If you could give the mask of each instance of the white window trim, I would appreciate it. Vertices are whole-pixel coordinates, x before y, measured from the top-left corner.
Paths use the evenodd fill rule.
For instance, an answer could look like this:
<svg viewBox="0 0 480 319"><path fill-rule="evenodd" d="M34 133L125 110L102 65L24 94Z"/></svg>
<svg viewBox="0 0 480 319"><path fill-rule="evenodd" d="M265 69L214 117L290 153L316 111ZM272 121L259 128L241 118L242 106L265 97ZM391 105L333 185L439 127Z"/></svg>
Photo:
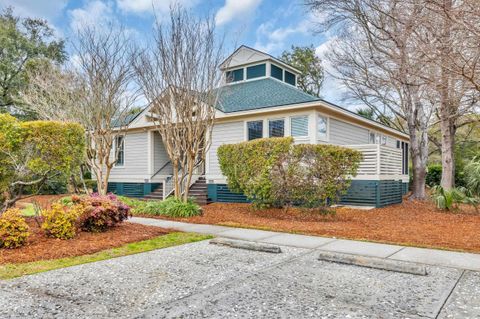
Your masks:
<svg viewBox="0 0 480 319"><path fill-rule="evenodd" d="M115 163L115 168L119 168L117 169L124 168L126 165L126 136L125 134L122 134L115 136L113 151L114 149L113 157L114 155L116 160L117 148L117 138L121 136L122 138L123 136L123 164L121 164Z"/></svg>
<svg viewBox="0 0 480 319"><path fill-rule="evenodd" d="M287 136L286 127L287 122L285 117L277 117L275 118L269 118L266 120L267 126L266 124L267 130L267 134L265 135L269 137L267 138L271 138L270 133L270 121L274 121L283 120L284 124L284 133L283 137L285 137Z"/></svg>
<svg viewBox="0 0 480 319"><path fill-rule="evenodd" d="M310 118L309 114L301 114L297 115L291 116L289 118L290 132L290 136L301 139L305 138L309 138L311 134L310 122ZM292 123L292 119L296 118L300 118L302 117L307 117L307 135L299 136L293 136L292 131L292 126L291 128Z"/></svg>
<svg viewBox="0 0 480 319"><path fill-rule="evenodd" d="M322 113L317 112L315 115L315 129L316 139L317 141L328 142L330 141L330 117ZM319 133L318 120L319 117L326 119L326 129L325 138L321 137L320 137Z"/></svg>

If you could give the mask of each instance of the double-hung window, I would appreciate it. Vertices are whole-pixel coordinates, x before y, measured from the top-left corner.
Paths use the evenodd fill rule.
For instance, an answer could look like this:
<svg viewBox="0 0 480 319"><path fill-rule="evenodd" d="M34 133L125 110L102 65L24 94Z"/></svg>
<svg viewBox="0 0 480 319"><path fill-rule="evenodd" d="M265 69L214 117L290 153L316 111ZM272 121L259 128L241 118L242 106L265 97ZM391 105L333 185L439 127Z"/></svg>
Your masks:
<svg viewBox="0 0 480 319"><path fill-rule="evenodd" d="M118 166L123 166L124 164L125 152L124 148L125 148L124 136L121 135L116 137L115 142L116 162L115 164Z"/></svg>
<svg viewBox="0 0 480 319"><path fill-rule="evenodd" d="M291 136L294 137L308 137L309 133L308 126L308 115L304 115L306 116L299 116L291 117L290 121L291 131Z"/></svg>
<svg viewBox="0 0 480 319"><path fill-rule="evenodd" d="M264 137L263 136L263 121L261 120L257 120L259 121L253 121L247 122L247 132L248 136L247 137L249 141L252 140L260 138Z"/></svg>
<svg viewBox="0 0 480 319"><path fill-rule="evenodd" d="M283 137L284 135L285 122L284 119L276 119L274 120L269 120L269 137Z"/></svg>
<svg viewBox="0 0 480 319"><path fill-rule="evenodd" d="M320 140L327 141L327 129L328 121L326 117L319 115L318 114L317 121L317 138Z"/></svg>

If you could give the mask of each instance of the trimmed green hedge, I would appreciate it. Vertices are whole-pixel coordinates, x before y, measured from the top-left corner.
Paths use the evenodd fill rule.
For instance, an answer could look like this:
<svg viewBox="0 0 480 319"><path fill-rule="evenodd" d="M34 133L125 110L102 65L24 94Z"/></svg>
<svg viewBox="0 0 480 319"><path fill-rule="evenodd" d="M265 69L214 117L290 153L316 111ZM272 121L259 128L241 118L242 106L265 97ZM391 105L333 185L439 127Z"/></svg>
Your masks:
<svg viewBox="0 0 480 319"><path fill-rule="evenodd" d="M350 184L350 176L355 176L362 157L361 153L355 150L331 145L302 144L294 146L292 137L284 138L267 138L236 144L221 145L218 150L218 155L221 171L228 179L228 186L232 191L244 193L256 207L282 207L294 205L309 207L324 207L336 203L341 195L345 193Z"/></svg>

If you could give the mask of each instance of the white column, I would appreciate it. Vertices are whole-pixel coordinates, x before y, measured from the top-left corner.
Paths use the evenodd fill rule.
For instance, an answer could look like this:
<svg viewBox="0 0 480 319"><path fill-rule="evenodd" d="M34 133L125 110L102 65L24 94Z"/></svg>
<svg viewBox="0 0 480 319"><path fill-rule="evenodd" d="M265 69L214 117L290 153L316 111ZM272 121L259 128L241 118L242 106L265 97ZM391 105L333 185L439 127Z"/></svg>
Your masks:
<svg viewBox="0 0 480 319"><path fill-rule="evenodd" d="M148 143L147 152L147 156L148 170L149 178L155 173L154 170L154 132L153 130L149 130L148 132L147 130L147 139Z"/></svg>

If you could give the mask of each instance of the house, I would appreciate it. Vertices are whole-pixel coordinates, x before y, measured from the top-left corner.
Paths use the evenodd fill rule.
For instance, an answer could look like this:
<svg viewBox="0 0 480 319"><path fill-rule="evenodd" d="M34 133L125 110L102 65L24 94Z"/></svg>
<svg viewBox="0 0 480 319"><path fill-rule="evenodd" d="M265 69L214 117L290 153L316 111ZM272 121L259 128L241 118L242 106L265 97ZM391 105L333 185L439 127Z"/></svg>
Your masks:
<svg viewBox="0 0 480 319"><path fill-rule="evenodd" d="M227 89L221 90L212 137L211 146L206 156L205 165L196 172L191 194L201 201L226 202L242 202L247 200L242 194L234 194L228 190L226 180L219 167L216 149L223 144L241 142L263 137L293 136L296 143L328 143L356 149L363 153L363 160L348 192L341 200L341 204L379 207L400 202L408 187L408 135L375 121L363 117L346 109L305 93L296 87L300 71L267 54L242 45L220 66L225 75ZM129 196L165 199L171 192L172 167L159 134L155 130L147 109L132 117L128 127L128 133L116 142L120 149L118 162L111 172L109 191Z"/></svg>

